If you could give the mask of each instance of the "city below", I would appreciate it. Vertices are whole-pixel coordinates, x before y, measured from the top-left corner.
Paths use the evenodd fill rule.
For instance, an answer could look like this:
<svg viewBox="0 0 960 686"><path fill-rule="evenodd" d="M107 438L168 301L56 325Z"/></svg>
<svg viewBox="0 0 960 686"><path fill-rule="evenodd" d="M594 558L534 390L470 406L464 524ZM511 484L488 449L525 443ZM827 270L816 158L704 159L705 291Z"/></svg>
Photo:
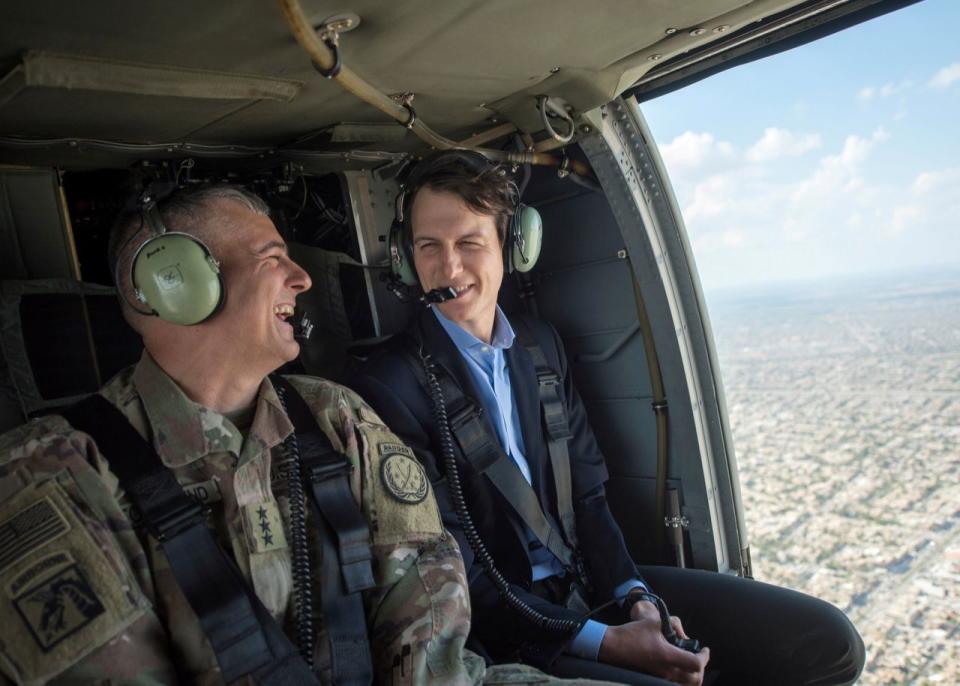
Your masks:
<svg viewBox="0 0 960 686"><path fill-rule="evenodd" d="M960 684L960 270L940 270L927 273L865 278L717 296L709 303L738 461L755 577L821 597L843 609L862 633L867 649L867 663L859 685Z"/></svg>

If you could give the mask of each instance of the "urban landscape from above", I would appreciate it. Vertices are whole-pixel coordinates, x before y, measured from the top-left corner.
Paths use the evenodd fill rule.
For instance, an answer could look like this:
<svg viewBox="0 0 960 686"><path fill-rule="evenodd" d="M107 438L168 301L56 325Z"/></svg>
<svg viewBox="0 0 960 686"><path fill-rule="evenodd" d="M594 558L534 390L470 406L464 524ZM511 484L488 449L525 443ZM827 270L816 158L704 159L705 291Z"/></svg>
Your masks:
<svg viewBox="0 0 960 686"><path fill-rule="evenodd" d="M867 661L860 685L960 684L960 270L941 270L771 289L754 289L752 295L718 295L709 303L738 461L755 577L821 597L843 609L862 633L867 649Z"/></svg>

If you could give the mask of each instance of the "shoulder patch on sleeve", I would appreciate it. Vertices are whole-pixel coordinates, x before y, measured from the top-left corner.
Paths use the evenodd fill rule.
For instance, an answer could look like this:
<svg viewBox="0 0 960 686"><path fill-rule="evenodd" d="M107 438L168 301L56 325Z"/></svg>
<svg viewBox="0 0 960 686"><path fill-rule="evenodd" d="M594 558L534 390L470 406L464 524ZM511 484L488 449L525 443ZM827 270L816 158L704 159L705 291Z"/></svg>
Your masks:
<svg viewBox="0 0 960 686"><path fill-rule="evenodd" d="M440 536L443 531L437 504L427 474L412 451L384 427L367 424L357 427L363 441L364 487L364 508L367 513L374 544L391 544L432 540Z"/></svg>
<svg viewBox="0 0 960 686"><path fill-rule="evenodd" d="M142 597L127 570L119 568L101 549L101 545L86 528L76 507L54 479L30 486L0 505L0 614L5 618L0 624L0 660L12 671L11 676L19 683L44 683L77 662L112 638L143 614Z"/></svg>
<svg viewBox="0 0 960 686"><path fill-rule="evenodd" d="M424 469L413 456L403 452L385 450L386 444L380 444L380 450L382 456L380 470L381 479L388 493L401 503L414 505L422 502L426 497L429 490L429 483ZM392 448L405 446L388 446Z"/></svg>

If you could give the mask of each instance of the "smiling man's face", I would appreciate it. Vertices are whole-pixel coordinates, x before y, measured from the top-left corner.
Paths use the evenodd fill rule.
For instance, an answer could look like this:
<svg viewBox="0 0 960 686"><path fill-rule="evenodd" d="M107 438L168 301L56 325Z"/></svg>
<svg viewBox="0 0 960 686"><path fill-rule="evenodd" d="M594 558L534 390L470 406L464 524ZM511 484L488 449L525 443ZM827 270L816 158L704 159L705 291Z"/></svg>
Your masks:
<svg viewBox="0 0 960 686"><path fill-rule="evenodd" d="M458 298L441 303L438 308L443 315L480 339L489 342L495 317L497 298L504 272L501 246L494 216L475 213L458 195L444 191L436 191L426 187L416 192L411 211L414 264L424 292L439 288L453 287L457 290Z"/></svg>
<svg viewBox="0 0 960 686"><path fill-rule="evenodd" d="M219 261L225 284L226 296L223 310L201 325L222 342L225 355L229 354L248 369L263 369L265 375L299 355L299 345L295 339L291 318L297 295L310 288L311 280L308 274L288 256L286 245L271 220L234 202L220 201L217 208L223 227L211 249Z"/></svg>

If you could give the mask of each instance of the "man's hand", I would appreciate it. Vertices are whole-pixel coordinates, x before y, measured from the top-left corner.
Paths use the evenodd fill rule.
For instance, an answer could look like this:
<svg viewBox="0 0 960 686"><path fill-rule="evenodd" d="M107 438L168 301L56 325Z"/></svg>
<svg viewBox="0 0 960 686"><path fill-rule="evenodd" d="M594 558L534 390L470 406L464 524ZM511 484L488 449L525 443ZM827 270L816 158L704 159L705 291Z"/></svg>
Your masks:
<svg viewBox="0 0 960 686"><path fill-rule="evenodd" d="M631 621L623 625L608 627L600 647L598 658L602 662L646 673L686 686L701 686L705 667L709 659L709 648L703 648L700 653L694 654L669 644L662 634L659 614L654 604L648 601L639 601L630 610ZM671 616L671 625L680 637L687 638L679 619Z"/></svg>

